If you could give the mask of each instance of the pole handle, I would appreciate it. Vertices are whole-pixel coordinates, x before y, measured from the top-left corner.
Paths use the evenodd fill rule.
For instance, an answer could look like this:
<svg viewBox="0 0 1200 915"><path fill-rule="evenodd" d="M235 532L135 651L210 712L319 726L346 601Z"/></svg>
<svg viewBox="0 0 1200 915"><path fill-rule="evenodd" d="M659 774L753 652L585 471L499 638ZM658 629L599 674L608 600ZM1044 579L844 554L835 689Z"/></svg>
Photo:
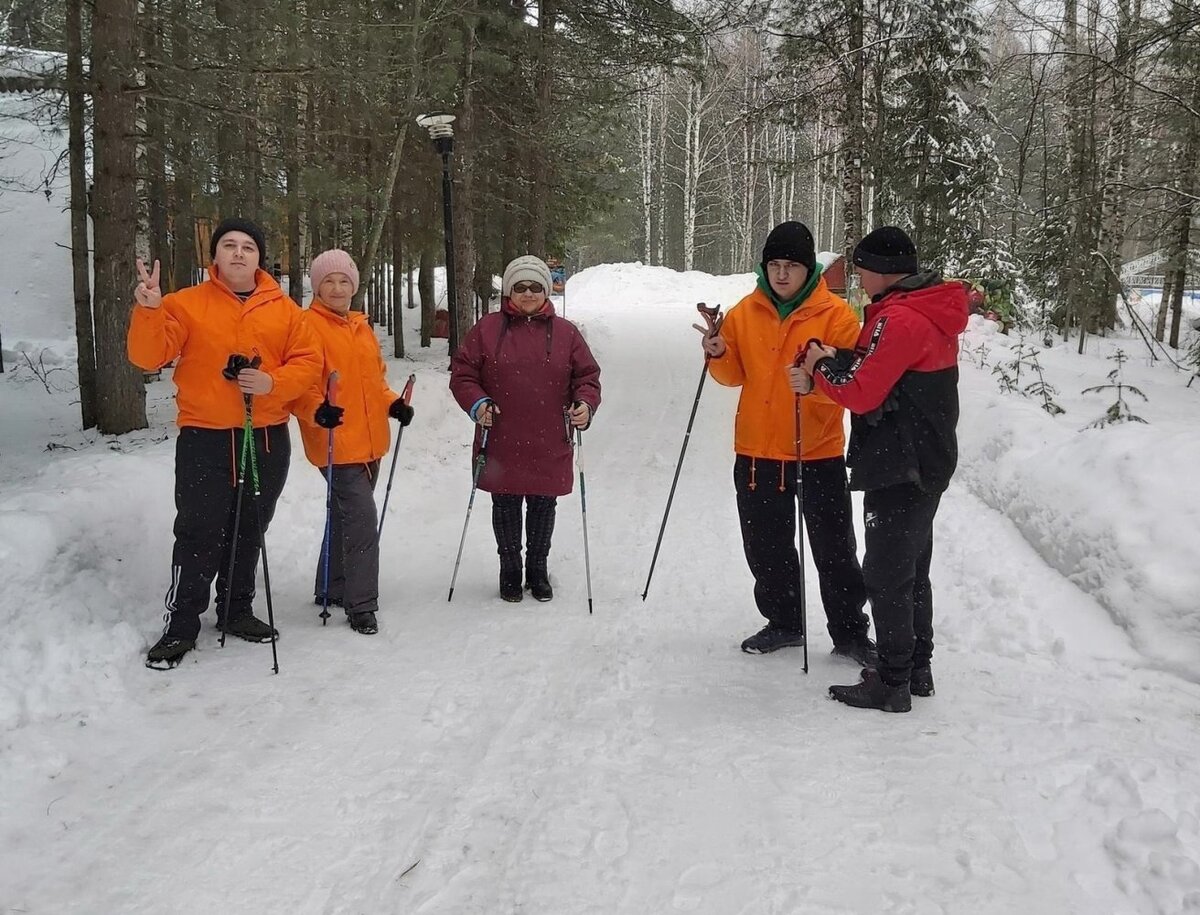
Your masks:
<svg viewBox="0 0 1200 915"><path fill-rule="evenodd" d="M795 359L793 363L793 367L798 367L802 365L807 355L808 351L814 343L820 347L824 346L823 341L819 338L813 337L808 339L804 346L798 350Z"/></svg>
<svg viewBox="0 0 1200 915"><path fill-rule="evenodd" d="M699 302L696 306L698 312L704 319L708 328L705 337L715 337L719 331L724 319L720 306L709 306L703 302Z"/></svg>

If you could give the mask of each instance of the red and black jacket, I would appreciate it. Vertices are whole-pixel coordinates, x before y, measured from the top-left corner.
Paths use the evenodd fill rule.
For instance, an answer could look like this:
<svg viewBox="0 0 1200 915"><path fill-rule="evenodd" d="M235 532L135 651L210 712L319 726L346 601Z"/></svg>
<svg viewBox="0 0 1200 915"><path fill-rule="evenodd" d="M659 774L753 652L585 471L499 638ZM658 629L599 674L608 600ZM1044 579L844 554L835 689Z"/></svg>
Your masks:
<svg viewBox="0 0 1200 915"><path fill-rule="evenodd" d="M907 277L880 295L866 310L864 326L854 350L842 350L818 363L814 380L820 391L852 412L852 428L847 457L853 489L872 490L903 483L915 483L928 492L944 492L957 465L958 377L958 336L966 326L968 313L965 287L961 283L943 282L937 274L927 273Z"/></svg>

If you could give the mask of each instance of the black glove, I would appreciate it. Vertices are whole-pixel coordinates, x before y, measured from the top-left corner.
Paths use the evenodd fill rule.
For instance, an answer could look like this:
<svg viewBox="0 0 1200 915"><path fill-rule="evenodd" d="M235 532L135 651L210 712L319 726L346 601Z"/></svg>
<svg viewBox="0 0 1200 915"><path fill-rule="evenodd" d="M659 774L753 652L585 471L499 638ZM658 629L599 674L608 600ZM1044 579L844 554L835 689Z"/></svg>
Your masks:
<svg viewBox="0 0 1200 915"><path fill-rule="evenodd" d="M344 408L333 405L326 399L321 404L314 413L314 420L317 425L323 428L331 430L343 424L343 418Z"/></svg>
<svg viewBox="0 0 1200 915"><path fill-rule="evenodd" d="M412 407L404 402L402 398L398 398L390 405L388 413L390 417L399 421L402 426L408 426L411 422L414 415L414 411Z"/></svg>

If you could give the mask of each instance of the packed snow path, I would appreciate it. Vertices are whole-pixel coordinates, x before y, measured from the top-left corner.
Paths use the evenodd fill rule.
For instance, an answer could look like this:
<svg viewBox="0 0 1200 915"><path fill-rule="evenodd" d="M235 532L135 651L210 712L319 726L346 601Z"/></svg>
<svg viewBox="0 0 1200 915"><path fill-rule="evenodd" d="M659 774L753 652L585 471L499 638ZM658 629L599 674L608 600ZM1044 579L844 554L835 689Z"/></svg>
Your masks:
<svg viewBox="0 0 1200 915"><path fill-rule="evenodd" d="M4 652L5 727L0 737L0 913L732 913L1168 913L1200 911L1200 717L1196 685L1146 663L1105 610L1044 563L1009 521L956 485L944 500L936 531L937 694L903 716L853 710L825 699L828 684L856 680L854 667L831 659L810 562L811 674L803 675L799 649L753 658L737 647L759 625L739 540L732 487L732 392L707 383L649 601L639 598L702 362L691 323L697 298L731 305L744 281L664 277L634 301L609 294L619 272L577 289L567 315L581 323L603 367L604 405L585 441L595 616L587 616L578 494L561 500L551 567L554 602L500 603L487 496L477 502L453 604L445 599L467 497L470 428L446 392L445 358L411 347L416 359L391 364L393 379L417 371L416 420L405 435L385 536L379 636L356 636L337 615L323 629L311 601L312 570L323 526L323 482L294 441L293 472L268 538L282 673L270 675L270 647L232 641L221 651L208 613L199 649L169 674L142 668L143 649L156 636L170 548L172 441L66 457L18 485L4 508L25 525L22 568L5 556L12 641Z"/></svg>

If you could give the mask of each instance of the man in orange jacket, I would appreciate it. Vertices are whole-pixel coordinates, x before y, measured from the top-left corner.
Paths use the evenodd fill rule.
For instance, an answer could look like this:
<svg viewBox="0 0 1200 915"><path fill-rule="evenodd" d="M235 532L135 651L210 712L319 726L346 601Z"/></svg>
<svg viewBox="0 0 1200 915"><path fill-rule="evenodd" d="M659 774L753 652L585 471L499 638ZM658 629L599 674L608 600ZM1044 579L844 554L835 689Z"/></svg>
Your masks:
<svg viewBox="0 0 1200 915"><path fill-rule="evenodd" d="M762 653L804 644L799 557L796 547L797 467L796 399L789 385L789 367L812 337L850 347L859 335L859 321L845 301L830 292L817 263L811 232L800 222L786 222L772 229L764 245L756 289L729 311L717 334L707 333L702 341L712 377L722 385L743 387L736 416L734 481L746 559L755 581L754 598L767 625L742 643L743 652ZM844 409L825 396L810 396L801 401L801 447L803 512L834 652L864 665L874 660L874 647L868 636L863 577L857 556L845 462Z"/></svg>
<svg viewBox="0 0 1200 915"><path fill-rule="evenodd" d="M387 384L385 367L378 340L365 314L350 311L351 301L359 286L359 271L350 253L334 248L313 258L310 270L314 298L304 317L321 353L323 365L318 381L292 408L299 421L306 455L311 464L324 471L329 460L329 434L333 434L332 500L329 539L328 598L326 602L324 556L318 558L314 602L342 606L353 629L362 634L377 633L379 551L377 534L378 522L373 493L382 459L390 448L389 416L407 426L414 412ZM333 372L339 373L333 403L326 396L326 384Z"/></svg>
<svg viewBox="0 0 1200 915"><path fill-rule="evenodd" d="M163 296L157 260L151 272L141 263L127 343L130 360L145 371L156 371L175 359L179 434L176 446L175 521L171 584L166 596L164 634L148 653L146 666L159 669L175 668L196 643L214 576L217 584L218 629L249 641L270 642L274 630L253 615L252 608L261 543L254 512L252 485L246 484L237 544L231 543L238 469L245 419L244 395L252 396L252 415L260 485L259 507L265 531L285 481L290 458L289 405L316 383L322 362L298 307L261 266L266 257L263 231L249 220L227 219L218 224L211 241L212 265L206 282ZM233 355L260 360L259 367L242 368L232 383L223 374ZM231 551L235 551L234 581L225 581ZM223 618L227 588L230 600L229 619Z"/></svg>

